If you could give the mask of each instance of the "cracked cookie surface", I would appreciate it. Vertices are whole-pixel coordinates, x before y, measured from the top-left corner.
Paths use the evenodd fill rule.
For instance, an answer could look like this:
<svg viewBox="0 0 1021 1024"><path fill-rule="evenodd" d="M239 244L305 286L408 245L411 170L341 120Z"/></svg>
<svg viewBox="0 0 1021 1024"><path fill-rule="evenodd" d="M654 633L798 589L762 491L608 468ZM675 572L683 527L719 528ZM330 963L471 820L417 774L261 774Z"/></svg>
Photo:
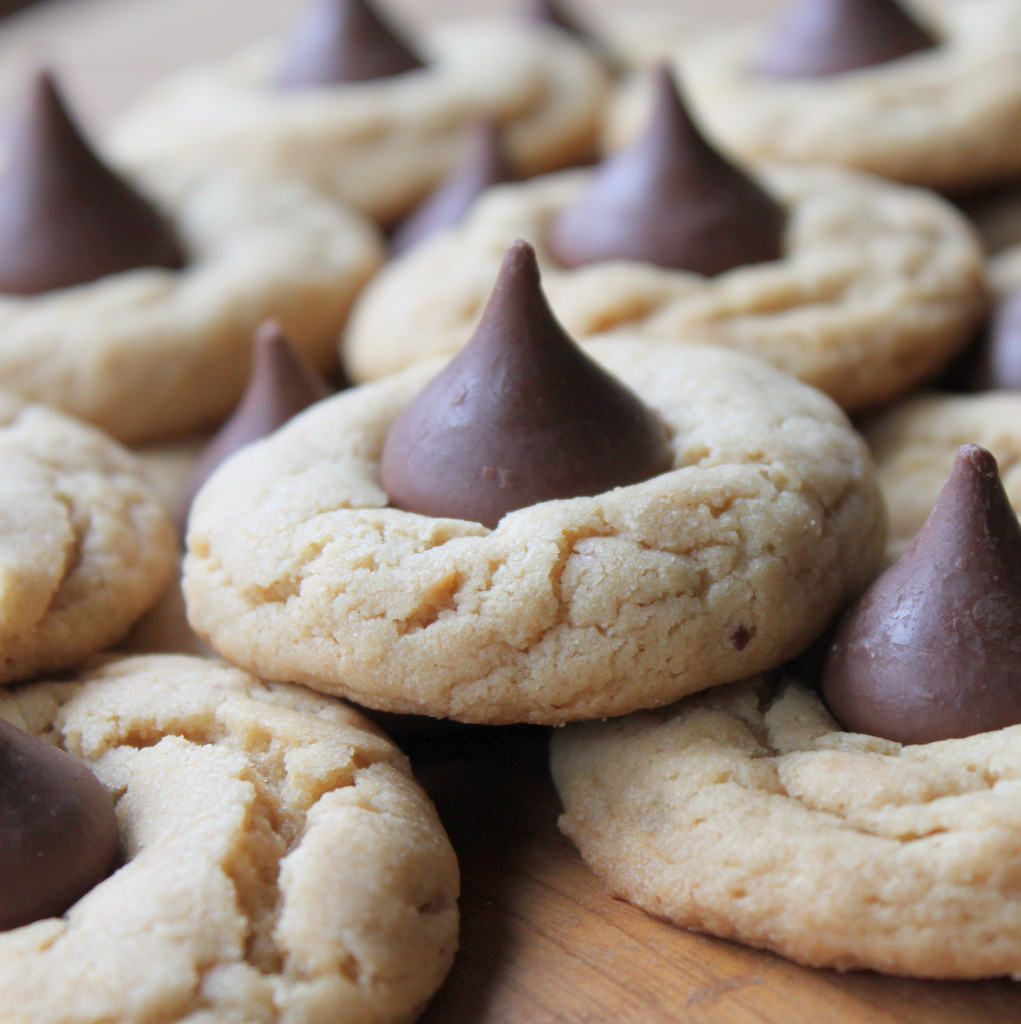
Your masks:
<svg viewBox="0 0 1021 1024"><path fill-rule="evenodd" d="M1021 868L1021 727L913 747L839 730L812 689L788 679L777 687L765 682L739 683L690 698L671 708L603 723L582 723L557 732L552 747L552 771L565 808L560 826L614 893L676 924L773 950L807 965L876 970L932 978L970 978L1021 974L1021 902L1017 882Z"/></svg>
<svg viewBox="0 0 1021 1024"><path fill-rule="evenodd" d="M413 779L404 755L352 708L298 687L264 682L216 662L178 656L110 660L74 682L40 682L0 694L0 716L56 744L86 762L115 798L123 865L60 917L0 933L0 1001L8 1024L93 1024L99 1020L130 1024L362 1024L413 1021L448 970L457 943L457 865L436 813Z"/></svg>
<svg viewBox="0 0 1021 1024"><path fill-rule="evenodd" d="M271 82L277 47L267 44L220 63L180 74L143 97L115 128L111 147L129 166L148 167L167 159L203 165L243 162L286 177L297 176L380 221L390 223L423 198L460 160L476 120L488 117L503 127L502 139L512 163L522 175L531 175L591 159L594 153L608 85L607 72L586 48L551 26L530 26L509 20L456 22L436 29L422 42L426 68L378 80L281 91Z"/></svg>
<svg viewBox="0 0 1021 1024"><path fill-rule="evenodd" d="M995 456L1006 493L1015 511L1021 511L1021 395L1007 391L991 391L971 395L921 394L875 416L862 427L875 459L877 477L887 504L890 521L888 561L900 556L926 520L949 474L960 445L977 442Z"/></svg>
<svg viewBox="0 0 1021 1024"><path fill-rule="evenodd" d="M0 684L64 667L120 639L154 601L171 578L177 561L177 541L161 501L130 454L98 431L42 406L29 404L0 391Z"/></svg>
<svg viewBox="0 0 1021 1024"><path fill-rule="evenodd" d="M753 74L748 70L765 35L759 26L685 39L672 55L699 119L720 143L745 159L837 164L936 189L964 188L1016 175L1021 167L1021 11L1013 0L960 0L954 3L925 5L924 18L942 42L939 46L900 59L829 76L800 79L777 79ZM634 135L643 121L644 95L639 88L626 95L611 118L611 135L616 141Z"/></svg>
<svg viewBox="0 0 1021 1024"><path fill-rule="evenodd" d="M191 623L224 657L264 676L289 679L381 709L496 723L519 721L555 723L663 704L693 690L740 678L781 662L808 643L868 580L882 550L886 523L866 450L837 407L823 395L750 356L696 345L666 353L649 342L623 338L588 350L657 412L671 430L675 469L646 481L591 497L546 502L506 514L493 531L475 522L430 517L390 508L379 481L379 457L386 433L400 411L442 364L425 364L319 403L271 437L236 454L208 481L192 507L183 585Z"/></svg>
<svg viewBox="0 0 1021 1024"><path fill-rule="evenodd" d="M569 172L490 190L463 222L386 265L359 298L346 331L342 357L355 380L373 379L427 356L452 353L467 342L486 302L506 247L518 237L533 244L542 268L544 289L558 318L574 339L634 332L669 347L691 342L739 349L765 359L825 392L851 411L889 400L938 370L964 345L987 303L982 255L972 228L948 203L929 193L833 168L774 167L762 170L763 185L789 210L783 259L734 269L712 278L631 261L612 261L567 271L555 263L544 241L552 217L582 191L588 172Z"/></svg>

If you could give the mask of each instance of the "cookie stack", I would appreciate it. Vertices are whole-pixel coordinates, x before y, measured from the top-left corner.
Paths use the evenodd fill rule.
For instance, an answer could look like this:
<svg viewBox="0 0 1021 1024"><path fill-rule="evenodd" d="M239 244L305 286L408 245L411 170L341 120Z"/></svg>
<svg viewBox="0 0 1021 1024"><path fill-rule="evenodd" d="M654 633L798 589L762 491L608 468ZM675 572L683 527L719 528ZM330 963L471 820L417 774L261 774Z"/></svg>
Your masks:
<svg viewBox="0 0 1021 1024"><path fill-rule="evenodd" d="M10 915L0 940L0 1001L17 1021L413 1021L442 982L457 949L458 865L439 818L398 749L353 705L429 740L434 724L557 726L551 758L566 833L613 892L670 922L777 951L801 963L942 979L1021 975L1014 819L1021 713L1011 676L1021 612L1021 532L1014 514L1012 396L917 394L937 378L979 381L1000 358L965 351L990 309L989 268L975 227L943 194L1021 176L1021 20L1008 0L984 0L926 17L889 0L802 0L774 28L671 48L647 68L550 3L416 33L367 0L317 0L286 37L160 83L120 118L102 155L89 144L51 73L28 82L4 143L0 198L0 450L5 459L3 595L0 759L13 766L0 798ZM69 872L64 851L84 838L89 871ZM45 823L36 808L51 801L68 809Z"/></svg>

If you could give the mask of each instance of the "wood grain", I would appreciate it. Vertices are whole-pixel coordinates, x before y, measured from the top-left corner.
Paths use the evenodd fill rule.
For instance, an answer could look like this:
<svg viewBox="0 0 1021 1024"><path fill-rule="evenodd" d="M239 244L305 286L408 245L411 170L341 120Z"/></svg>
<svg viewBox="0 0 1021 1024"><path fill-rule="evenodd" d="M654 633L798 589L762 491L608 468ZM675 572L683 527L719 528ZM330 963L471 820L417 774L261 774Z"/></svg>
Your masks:
<svg viewBox="0 0 1021 1024"><path fill-rule="evenodd" d="M463 878L461 950L451 975L422 1019L422 1024L587 1024L621 1022L651 1024L817 1024L1004 1024L1021 1020L1021 987L1006 979L972 983L931 982L881 976L871 972L842 973L801 967L770 953L677 929L607 894L555 826L560 804L547 772L545 731L525 728L466 729L452 750L443 756L423 741L410 745L417 772L439 808L459 856Z"/></svg>

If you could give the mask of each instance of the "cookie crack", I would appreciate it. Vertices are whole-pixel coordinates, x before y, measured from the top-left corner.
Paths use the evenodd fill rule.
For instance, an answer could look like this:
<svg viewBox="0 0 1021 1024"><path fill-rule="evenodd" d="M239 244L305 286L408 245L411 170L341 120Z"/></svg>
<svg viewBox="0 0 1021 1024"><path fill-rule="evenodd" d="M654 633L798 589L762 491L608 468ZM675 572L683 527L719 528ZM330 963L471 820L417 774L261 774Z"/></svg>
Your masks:
<svg viewBox="0 0 1021 1024"><path fill-rule="evenodd" d="M51 595L44 615L57 613L68 604L67 593L70 584L76 577L82 562L85 539L88 533L90 521L87 511L85 513L85 523L80 522L76 505L72 498L61 490L57 489L52 497L64 508L72 536L65 552L60 581Z"/></svg>

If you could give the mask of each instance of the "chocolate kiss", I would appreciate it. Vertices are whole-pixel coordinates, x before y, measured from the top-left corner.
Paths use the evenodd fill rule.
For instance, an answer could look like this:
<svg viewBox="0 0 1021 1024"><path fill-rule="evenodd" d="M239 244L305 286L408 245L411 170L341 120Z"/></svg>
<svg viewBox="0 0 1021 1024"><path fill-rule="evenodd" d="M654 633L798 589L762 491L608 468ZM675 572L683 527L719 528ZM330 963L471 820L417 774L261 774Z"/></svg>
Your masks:
<svg viewBox="0 0 1021 1024"><path fill-rule="evenodd" d="M878 579L846 615L838 628L823 674L823 695L834 717L846 728L905 743L924 743L985 732L1021 722L1021 528L1002 488L993 455L976 444L961 447L950 475L926 523L904 555Z"/></svg>
<svg viewBox="0 0 1021 1024"><path fill-rule="evenodd" d="M332 390L322 376L304 362L288 341L277 322L265 322L254 334L252 367L246 391L234 412L210 441L195 464L189 477L185 497L178 512L178 521L183 525L194 496L216 468L240 448L273 432L304 409L331 394Z"/></svg>
<svg viewBox="0 0 1021 1024"><path fill-rule="evenodd" d="M42 918L60 915L111 872L116 862L118 843L117 824L111 797L86 765L53 746L0 719L0 930L12 929Z"/></svg>
<svg viewBox="0 0 1021 1024"><path fill-rule="evenodd" d="M7 162L0 180L0 292L31 295L94 281L105 276L143 267L181 268L185 259L171 225L142 196L98 159L73 122L50 75L43 71L33 78L17 109L7 136Z"/></svg>
<svg viewBox="0 0 1021 1024"><path fill-rule="evenodd" d="M505 513L546 500L593 495L657 475L672 467L672 453L665 427L634 393L592 361L565 333L550 310L541 289L534 250L519 240L507 251L492 295L470 342L404 410L389 432L382 454L382 481L393 506L426 515L474 520L494 527Z"/></svg>
<svg viewBox="0 0 1021 1024"><path fill-rule="evenodd" d="M799 0L781 21L760 51L754 64L754 71L769 77L792 78L821 77L891 61L938 45L938 40L914 20L896 0Z"/></svg>
<svg viewBox="0 0 1021 1024"><path fill-rule="evenodd" d="M654 74L655 99L651 118L641 139L599 166L584 193L555 217L545 238L550 252L561 265L571 267L615 259L635 260L706 275L718 274L738 266L776 259L781 255L786 212L746 175L727 161L706 142L685 108L668 71L661 67Z"/></svg>
<svg viewBox="0 0 1021 1024"><path fill-rule="evenodd" d="M501 146L496 125L489 119L479 122L470 143L465 158L430 197L404 221L394 234L391 243L391 253L395 255L406 251L444 228L460 222L480 195L489 187L513 180L515 176Z"/></svg>
<svg viewBox="0 0 1021 1024"><path fill-rule="evenodd" d="M281 89L366 81L393 76L425 67L423 61L397 31L368 0L318 0L301 19L285 45L276 83Z"/></svg>

